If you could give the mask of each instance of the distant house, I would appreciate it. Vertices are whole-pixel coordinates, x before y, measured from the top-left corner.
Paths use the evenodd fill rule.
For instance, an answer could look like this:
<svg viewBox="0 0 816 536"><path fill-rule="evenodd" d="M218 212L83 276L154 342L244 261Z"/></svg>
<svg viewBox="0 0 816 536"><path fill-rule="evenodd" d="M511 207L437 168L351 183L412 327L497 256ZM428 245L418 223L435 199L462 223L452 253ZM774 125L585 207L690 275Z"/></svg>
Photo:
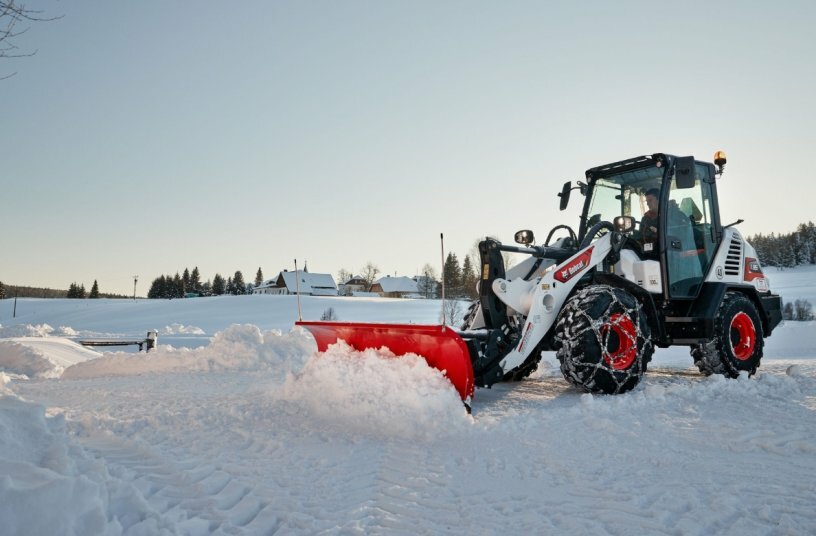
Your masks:
<svg viewBox="0 0 816 536"><path fill-rule="evenodd" d="M394 277L386 276L376 281L371 287L371 291L376 293L383 297L401 298L408 297L419 297L417 282L413 279L408 277Z"/></svg>
<svg viewBox="0 0 816 536"><path fill-rule="evenodd" d="M287 295L300 293L302 295L325 296L338 296L338 290L333 278L330 274L311 273L303 270L298 270L297 272L284 270L278 274L275 278L267 280L253 290L253 294L268 294Z"/></svg>
<svg viewBox="0 0 816 536"><path fill-rule="evenodd" d="M355 275L345 282L341 283L338 289L339 295L344 296L352 296L367 292L367 282L359 275Z"/></svg>

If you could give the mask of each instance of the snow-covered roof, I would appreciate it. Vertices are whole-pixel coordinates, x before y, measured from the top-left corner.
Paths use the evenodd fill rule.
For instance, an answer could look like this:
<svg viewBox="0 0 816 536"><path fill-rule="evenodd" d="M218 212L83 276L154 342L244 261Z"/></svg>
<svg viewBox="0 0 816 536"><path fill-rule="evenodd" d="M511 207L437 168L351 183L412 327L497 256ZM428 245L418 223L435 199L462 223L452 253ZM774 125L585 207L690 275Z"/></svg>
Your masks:
<svg viewBox="0 0 816 536"><path fill-rule="evenodd" d="M394 292L407 292L418 293L418 288L417 283L412 278L401 276L403 277L392 277L389 276L378 279L375 283L380 285L383 291L387 293Z"/></svg>
<svg viewBox="0 0 816 536"><path fill-rule="evenodd" d="M299 270L297 272L291 271L285 271L280 273L278 277L278 282L282 277L283 283L290 292L296 292L298 291L302 294L312 294L331 295L336 294L337 288L332 276L329 274L312 273Z"/></svg>

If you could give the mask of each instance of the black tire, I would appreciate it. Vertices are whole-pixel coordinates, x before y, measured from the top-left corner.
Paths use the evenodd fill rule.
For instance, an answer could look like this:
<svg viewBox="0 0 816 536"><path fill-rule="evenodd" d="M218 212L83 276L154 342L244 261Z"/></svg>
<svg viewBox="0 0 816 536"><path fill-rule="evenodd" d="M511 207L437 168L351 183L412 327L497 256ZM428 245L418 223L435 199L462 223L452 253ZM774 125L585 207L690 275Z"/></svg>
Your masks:
<svg viewBox="0 0 816 536"><path fill-rule="evenodd" d="M594 285L581 290L569 299L559 315L555 330L554 344L564 377L575 386L592 393L617 394L631 390L637 385L645 372L654 350L646 315L636 298L622 289L604 285Z"/></svg>
<svg viewBox="0 0 816 536"><path fill-rule="evenodd" d="M691 354L700 371L706 375L719 374L736 379L741 371L747 371L749 375L753 375L759 366L763 355L764 335L761 321L754 303L742 293L732 291L727 293L720 306L714 325L714 338L706 343L692 346Z"/></svg>
<svg viewBox="0 0 816 536"><path fill-rule="evenodd" d="M522 364L506 373L501 380L504 382L509 382L520 381L531 375L537 368L542 357L542 353L540 349L536 347L533 351Z"/></svg>

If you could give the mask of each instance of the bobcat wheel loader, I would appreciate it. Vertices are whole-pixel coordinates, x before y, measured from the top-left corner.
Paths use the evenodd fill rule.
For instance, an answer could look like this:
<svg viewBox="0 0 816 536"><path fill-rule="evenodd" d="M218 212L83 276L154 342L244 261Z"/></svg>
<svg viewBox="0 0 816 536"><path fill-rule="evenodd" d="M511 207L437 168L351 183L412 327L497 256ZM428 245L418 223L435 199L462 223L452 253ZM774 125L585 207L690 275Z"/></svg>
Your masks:
<svg viewBox="0 0 816 536"><path fill-rule="evenodd" d="M533 232L525 229L516 233L517 247L489 239L480 242L481 269L478 300L471 307L462 326L300 321L296 323L312 332L321 351L341 339L356 349L387 347L395 354L417 353L447 376L469 409L476 386L489 387L497 382L523 379L536 369L543 351L554 351L566 380L586 392L615 394L633 390L645 372L656 347L687 346L701 373L737 377L742 371L753 374L761 362L764 340L782 320L780 296L772 294L755 252L733 225L720 222L716 183L727 161L723 152L716 152L714 164L658 153L591 168L585 172L586 182L566 183L559 194L561 211L567 207L572 190L579 190L585 197L577 233L567 225L553 227L543 245L535 245ZM657 221L649 234L645 226L647 192L657 199ZM529 257L506 270L501 252L521 253ZM549 244L558 233L565 235Z"/></svg>

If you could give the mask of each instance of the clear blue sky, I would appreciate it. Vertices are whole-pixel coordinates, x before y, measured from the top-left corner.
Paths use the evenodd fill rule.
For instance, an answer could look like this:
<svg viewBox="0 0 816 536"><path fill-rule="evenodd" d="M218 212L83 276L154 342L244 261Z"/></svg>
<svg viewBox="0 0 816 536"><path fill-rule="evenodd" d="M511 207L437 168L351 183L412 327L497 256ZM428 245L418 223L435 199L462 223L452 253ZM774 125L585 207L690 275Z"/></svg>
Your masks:
<svg viewBox="0 0 816 536"><path fill-rule="evenodd" d="M198 266L204 279L241 270L250 281L260 265L267 277L306 259L311 270L336 274L341 267L356 273L370 260L388 274L413 275L426 263L440 266L438 235L445 232L447 249L463 259L478 237L490 234L510 243L517 228L532 228L542 237L556 223L577 224L578 202L561 214L555 195L564 181L581 179L586 168L638 155L665 152L710 160L714 150L725 149L730 159L719 185L723 220L745 219L742 232L791 232L799 222L816 219L811 157L816 143L816 4L809 2L316 2L141 2L65 2L40 4L61 20L34 24L16 43L24 50L38 50L34 57L0 62L2 73L18 72L0 83L0 278L4 283L66 288L73 280L89 287L96 278L102 291L131 293L133 274L140 274L138 294L144 295L153 277Z"/></svg>

